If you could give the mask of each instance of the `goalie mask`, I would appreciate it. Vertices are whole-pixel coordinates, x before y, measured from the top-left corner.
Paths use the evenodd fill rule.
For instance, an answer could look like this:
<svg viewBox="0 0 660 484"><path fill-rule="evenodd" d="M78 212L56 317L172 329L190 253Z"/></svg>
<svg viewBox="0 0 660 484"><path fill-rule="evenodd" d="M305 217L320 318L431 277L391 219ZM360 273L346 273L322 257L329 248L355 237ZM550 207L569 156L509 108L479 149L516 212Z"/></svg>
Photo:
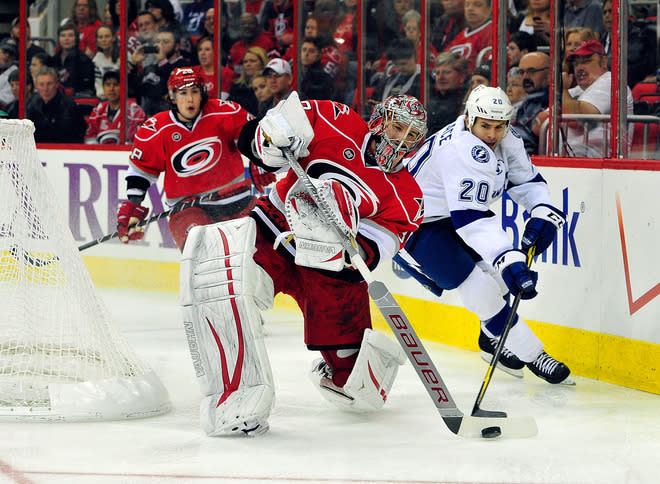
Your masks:
<svg viewBox="0 0 660 484"><path fill-rule="evenodd" d="M507 121L507 129L514 110L505 92L500 87L491 87L480 85L475 88L470 94L466 102L467 128L471 129L475 122L476 118L480 118L497 121Z"/></svg>
<svg viewBox="0 0 660 484"><path fill-rule="evenodd" d="M369 130L376 138L376 146L374 152L374 156L380 168L386 173L394 170L400 160L408 153L415 150L422 143L427 131L427 114L425 108L415 97L407 95L399 95L390 97L375 107L369 123Z"/></svg>

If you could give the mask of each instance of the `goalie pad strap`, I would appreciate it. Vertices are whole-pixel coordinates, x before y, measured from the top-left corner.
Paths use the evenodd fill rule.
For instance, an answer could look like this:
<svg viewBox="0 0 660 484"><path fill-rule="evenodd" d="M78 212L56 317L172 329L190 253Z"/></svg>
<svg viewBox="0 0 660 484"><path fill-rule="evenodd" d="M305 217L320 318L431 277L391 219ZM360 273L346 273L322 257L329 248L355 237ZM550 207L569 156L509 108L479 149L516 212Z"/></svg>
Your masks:
<svg viewBox="0 0 660 484"><path fill-rule="evenodd" d="M267 420L274 401L274 388L270 365L263 340L259 308L271 308L273 300L273 284L267 273L253 261L252 255L255 251L256 225L252 218L244 218L226 222L194 227L190 232L183 252L181 264L181 303L183 307L184 325L200 390L205 397L201 404L201 424L208 435L221 435L267 428Z"/></svg>

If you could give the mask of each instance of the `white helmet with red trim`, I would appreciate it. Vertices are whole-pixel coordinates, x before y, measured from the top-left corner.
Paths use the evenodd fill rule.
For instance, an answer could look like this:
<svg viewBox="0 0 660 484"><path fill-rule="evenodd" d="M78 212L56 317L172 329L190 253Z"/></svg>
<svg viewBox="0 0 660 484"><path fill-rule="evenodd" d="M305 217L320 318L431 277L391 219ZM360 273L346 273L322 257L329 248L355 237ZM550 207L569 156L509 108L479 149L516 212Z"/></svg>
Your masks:
<svg viewBox="0 0 660 484"><path fill-rule="evenodd" d="M427 132L427 113L424 107L417 98L407 95L398 95L389 97L374 108L369 124L369 131L378 138L374 155L379 166L385 172L391 172L402 158L408 153L415 150L422 142ZM394 123L401 129L391 129Z"/></svg>

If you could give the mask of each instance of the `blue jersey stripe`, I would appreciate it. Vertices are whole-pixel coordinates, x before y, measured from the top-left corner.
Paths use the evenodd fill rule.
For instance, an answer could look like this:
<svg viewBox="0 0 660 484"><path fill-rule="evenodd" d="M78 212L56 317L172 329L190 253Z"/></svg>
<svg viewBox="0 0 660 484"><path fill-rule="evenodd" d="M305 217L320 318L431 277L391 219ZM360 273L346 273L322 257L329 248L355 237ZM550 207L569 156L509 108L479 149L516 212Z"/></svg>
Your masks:
<svg viewBox="0 0 660 484"><path fill-rule="evenodd" d="M490 211L481 211L468 209L464 210L451 211L450 213L453 224L456 230L457 230L478 220L493 217L495 216L494 212Z"/></svg>

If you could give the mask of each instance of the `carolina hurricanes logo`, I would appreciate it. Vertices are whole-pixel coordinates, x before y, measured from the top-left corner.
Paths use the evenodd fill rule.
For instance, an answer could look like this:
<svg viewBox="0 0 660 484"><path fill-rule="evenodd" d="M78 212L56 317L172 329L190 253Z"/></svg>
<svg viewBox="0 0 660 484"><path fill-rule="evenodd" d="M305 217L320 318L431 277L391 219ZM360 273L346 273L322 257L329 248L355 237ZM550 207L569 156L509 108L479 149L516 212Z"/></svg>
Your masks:
<svg viewBox="0 0 660 484"><path fill-rule="evenodd" d="M343 185L345 189L349 192L355 203L361 218L369 217L375 215L380 202L377 196L365 182L356 174L349 170L344 166L325 160L318 160L310 163L307 168L308 173L311 177L326 180L332 179L337 181Z"/></svg>
<svg viewBox="0 0 660 484"><path fill-rule="evenodd" d="M195 176L205 172L213 168L220 158L222 154L222 143L217 137L210 137L198 141L185 146L178 150L171 158L172 167L180 177L186 177Z"/></svg>
<svg viewBox="0 0 660 484"><path fill-rule="evenodd" d="M120 134L118 129L111 129L113 130L108 130L100 132L97 136L97 142L100 144L119 144L120 140Z"/></svg>
<svg viewBox="0 0 660 484"><path fill-rule="evenodd" d="M459 44L451 47L450 50L451 52L456 54L467 59L468 58L469 58L472 52L472 44L468 43L464 43L466 44Z"/></svg>
<svg viewBox="0 0 660 484"><path fill-rule="evenodd" d="M337 102L333 102L333 107L334 117L335 121L340 115L345 114L349 114L350 111L347 105Z"/></svg>

